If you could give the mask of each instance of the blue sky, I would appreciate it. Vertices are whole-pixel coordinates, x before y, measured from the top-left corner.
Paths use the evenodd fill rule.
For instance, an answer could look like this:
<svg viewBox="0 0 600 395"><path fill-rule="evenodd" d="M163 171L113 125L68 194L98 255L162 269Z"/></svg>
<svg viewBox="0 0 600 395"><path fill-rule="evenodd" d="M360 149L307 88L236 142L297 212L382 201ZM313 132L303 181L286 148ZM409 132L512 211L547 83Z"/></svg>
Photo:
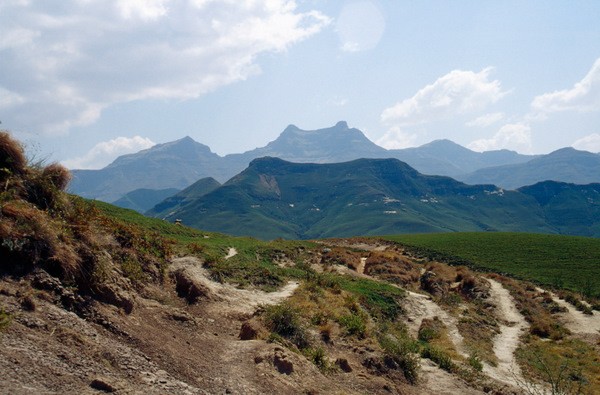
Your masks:
<svg viewBox="0 0 600 395"><path fill-rule="evenodd" d="M525 153L546 153L567 145L600 153L600 1L415 1L367 0L343 1L307 0L3 0L0 4L0 125L25 142L32 156L61 161L71 168L100 168L118 156L189 135L221 155L253 149L274 140L289 123L304 129L329 127L341 119L364 131L371 140L390 149L416 146L445 137L477 151L506 148Z"/></svg>

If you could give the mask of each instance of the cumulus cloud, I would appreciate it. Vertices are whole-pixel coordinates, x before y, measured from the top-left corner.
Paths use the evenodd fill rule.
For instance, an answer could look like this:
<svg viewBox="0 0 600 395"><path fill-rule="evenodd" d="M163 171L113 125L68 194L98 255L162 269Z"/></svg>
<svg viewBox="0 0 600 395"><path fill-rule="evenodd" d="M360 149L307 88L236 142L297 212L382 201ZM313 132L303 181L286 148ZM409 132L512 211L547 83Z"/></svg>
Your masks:
<svg viewBox="0 0 600 395"><path fill-rule="evenodd" d="M135 152L152 147L155 143L149 139L137 135L131 138L125 137L118 137L114 139L96 144L94 147L83 156L63 161L63 165L71 169L98 169L107 165L119 156Z"/></svg>
<svg viewBox="0 0 600 395"><path fill-rule="evenodd" d="M439 78L433 83L421 89L412 97L404 100L384 110L380 116L383 122L405 125L417 124L451 117L457 114L468 114L483 110L488 106L498 101L508 93L502 90L500 81L489 79L492 68L486 68L477 73L472 71L455 70Z"/></svg>
<svg viewBox="0 0 600 395"><path fill-rule="evenodd" d="M398 127L392 127L380 138L375 141L375 143L387 149L401 149L410 147L414 147L417 139L417 135L412 133L407 132L402 130Z"/></svg>
<svg viewBox="0 0 600 395"><path fill-rule="evenodd" d="M596 133L592 134L588 135L577 140L571 146L579 150L583 150L595 153L600 153L600 134Z"/></svg>
<svg viewBox="0 0 600 395"><path fill-rule="evenodd" d="M566 89L540 95L534 98L531 104L532 109L536 112L541 113L546 113L564 111L600 111L600 58L596 60L591 69L583 79L575 84L571 89Z"/></svg>
<svg viewBox="0 0 600 395"><path fill-rule="evenodd" d="M498 122L504 118L504 114L500 112L492 113L485 114L473 120L466 123L466 126L471 127L481 127L481 128L490 126L495 123Z"/></svg>
<svg viewBox="0 0 600 395"><path fill-rule="evenodd" d="M502 149L509 149L524 153L530 153L532 147L531 134L531 130L530 126L522 123L513 123L502 126L494 136L488 139L481 139L471 142L468 146L469 149L479 152Z"/></svg>
<svg viewBox="0 0 600 395"><path fill-rule="evenodd" d="M143 99L172 99L183 100L198 97L221 86L245 79L260 71L255 58L263 53L285 51L292 45L321 31L331 20L317 11L299 12L294 1L283 0L63 0L59 2L8 1L0 4L0 95L2 99L4 123L12 128L58 134L68 132L69 128L94 122L105 108L114 104Z"/></svg>

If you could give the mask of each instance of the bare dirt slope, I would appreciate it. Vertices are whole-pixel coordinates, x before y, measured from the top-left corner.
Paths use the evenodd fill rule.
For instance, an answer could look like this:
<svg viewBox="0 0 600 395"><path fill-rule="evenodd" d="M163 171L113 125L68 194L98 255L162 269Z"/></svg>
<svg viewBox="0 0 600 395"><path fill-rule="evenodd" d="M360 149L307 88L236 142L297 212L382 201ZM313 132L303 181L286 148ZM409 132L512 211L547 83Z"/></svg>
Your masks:
<svg viewBox="0 0 600 395"><path fill-rule="evenodd" d="M239 289L232 285L215 282L197 257L182 257L171 260L169 278L161 285L152 285L132 295L134 307L129 315L115 306L81 298L43 271L17 279L6 277L0 280L0 305L13 319L0 333L0 394L57 393L90 394L104 392L123 394L303 394L502 394L519 393L518 382L524 380L514 356L528 325L519 311L513 298L500 282L488 278L490 308L499 324L499 333L493 340L493 351L498 361L497 366L484 365L483 376L470 382L459 375L442 369L429 359L420 358L419 380L412 385L397 377L385 364L375 345L366 340L349 340L341 336L330 342L322 344L330 363L339 367L329 371L322 371L304 355L281 345L256 338L242 340L242 326L255 321L255 312L267 305L282 303L300 290L300 282L290 281L275 292L268 293L257 289ZM414 288L408 292L403 304L403 318L410 333L415 338L423 322L436 317L443 322L463 367L469 369L465 362L469 356L458 323L463 306L451 310L432 294ZM360 264L355 270L329 268L333 271L363 278L367 254L385 251L386 245L363 243L346 243L357 254ZM575 330L579 324L594 330L597 316L579 316L570 305L569 311L559 316ZM236 255L229 249L229 258ZM315 339L319 333L310 333Z"/></svg>
<svg viewBox="0 0 600 395"><path fill-rule="evenodd" d="M351 374L341 371L325 375L303 356L278 345L259 340L239 340L241 323L250 318L257 306L280 302L292 294L298 283L289 283L277 292L267 293L257 290L241 290L229 285L216 283L207 277L207 273L196 258L180 258L173 261L172 271L184 270L205 288L200 302L190 305L176 295L174 284L149 290L135 297L135 307L130 315L113 306L95 302L79 315L62 307L58 298L69 291L55 283L56 289L42 290L30 287L30 278L18 280L3 279L0 285L0 302L4 310L14 317L11 324L0 333L0 373L2 377L0 392L8 394L55 393L89 394L103 392L114 392L120 394L266 394L297 393L332 394L393 393L438 394L438 388L454 389L450 393L476 393L467 386L433 365L424 367L422 382L417 386L399 386L387 378L374 375L359 363L361 353L370 353L368 347L352 350L332 349L331 354L349 352ZM24 310L22 302L26 296L33 306Z"/></svg>

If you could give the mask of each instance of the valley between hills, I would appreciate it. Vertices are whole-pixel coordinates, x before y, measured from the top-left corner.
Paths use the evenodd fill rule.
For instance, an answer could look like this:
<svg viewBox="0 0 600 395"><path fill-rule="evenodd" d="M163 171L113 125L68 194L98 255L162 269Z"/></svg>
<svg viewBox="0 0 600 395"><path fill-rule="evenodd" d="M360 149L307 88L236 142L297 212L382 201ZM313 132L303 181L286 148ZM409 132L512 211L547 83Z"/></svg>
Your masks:
<svg viewBox="0 0 600 395"><path fill-rule="evenodd" d="M146 216L127 209L65 193L71 173L58 164L30 165L20 145L6 132L0 135L0 166L8 170L0 175L4 188L0 195L0 251L2 258L0 285L0 392L14 394L44 393L191 394L600 394L600 238L532 233L480 232L450 232L429 234L263 241L197 229ZM481 199L499 194L485 193L487 187L463 185L449 178L424 176L399 161L381 160L360 166L376 173L381 163L395 171L381 173L384 178L399 174L417 188L424 185L444 191L456 187ZM297 165L279 160L256 160L259 192L278 195L265 167L289 166L292 172ZM346 172L346 164L334 165ZM276 181L281 192L284 182Z"/></svg>

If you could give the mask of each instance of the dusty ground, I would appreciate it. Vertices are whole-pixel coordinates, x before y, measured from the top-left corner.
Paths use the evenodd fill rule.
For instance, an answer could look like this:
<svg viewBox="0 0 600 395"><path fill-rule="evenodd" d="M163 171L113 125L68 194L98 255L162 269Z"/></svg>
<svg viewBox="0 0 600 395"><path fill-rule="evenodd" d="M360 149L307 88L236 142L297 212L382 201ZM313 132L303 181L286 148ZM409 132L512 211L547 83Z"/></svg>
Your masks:
<svg viewBox="0 0 600 395"><path fill-rule="evenodd" d="M529 326L525 319L519 312L512 297L506 289L498 282L492 279L488 279L491 286L490 290L492 302L496 305L501 324L500 325L500 332L494 339L494 344L493 349L498 361L497 366L484 365L484 372L495 379L512 386L518 389L519 383L526 381L522 376L520 368L516 361L514 354L520 343L520 338Z"/></svg>
<svg viewBox="0 0 600 395"><path fill-rule="evenodd" d="M300 284L291 281L277 291L269 293L254 289L238 289L233 286L212 281L198 259L191 257L173 259L171 273L183 273L199 287L198 301L191 304L176 292L175 283L170 279L161 287L155 286L133 296L135 306L129 315L113 305L77 302L77 314L63 307L65 298L78 298L59 284L52 287L31 287L32 277L0 280L0 307L12 316L12 322L0 332L0 394L89 394L103 392L122 394L439 394L484 394L457 376L441 370L431 361L422 358L418 385L409 385L384 374L378 374L366 368L363 361L375 352L369 344L356 344L342 339L324 346L331 363L337 359L346 361L350 371L338 370L325 374L303 356L279 345L261 340L240 340L240 329L260 306L279 303L292 295ZM490 299L500 324L500 334L495 337L493 350L499 362L497 366L484 366L484 373L497 383L495 393L511 393L516 379L522 379L513 355L527 325L507 290L497 281L490 279ZM415 336L423 319L437 317L444 322L451 340L460 356L468 357L455 317L426 293L409 291L404 306L408 329ZM599 315L586 316L569 306L569 311L560 316L573 332L598 333ZM339 272L364 277L364 264L369 251L384 251L387 245L360 243L346 243L345 247L364 251L356 272L340 265ZM227 259L237 253L233 248L228 251ZM567 303L555 298L560 305Z"/></svg>
<svg viewBox="0 0 600 395"><path fill-rule="evenodd" d="M360 364L360 360L371 351L368 347L350 348L344 344L329 347L328 352L333 358L345 355L353 372L340 371L324 375L303 356L277 345L258 340L239 340L241 324L249 318L259 304L277 303L289 296L297 287L297 283L289 283L277 292L267 293L256 290L241 290L209 280L206 272L195 258L181 258L173 261L172 270L186 268L209 290L199 303L190 305L176 295L173 284L146 291L144 296L135 296L135 307L129 316L114 306L94 302L90 305L84 318L59 306L56 292L31 288L29 279L14 280L4 279L0 282L0 301L2 308L13 316L12 322L0 334L0 394L89 394L103 392L123 394L261 394L303 393L322 394L382 394L397 393L420 394L457 393L478 393L433 365L425 363L419 386L400 385L384 377L374 375ZM28 311L21 306L25 296L33 302Z"/></svg>

